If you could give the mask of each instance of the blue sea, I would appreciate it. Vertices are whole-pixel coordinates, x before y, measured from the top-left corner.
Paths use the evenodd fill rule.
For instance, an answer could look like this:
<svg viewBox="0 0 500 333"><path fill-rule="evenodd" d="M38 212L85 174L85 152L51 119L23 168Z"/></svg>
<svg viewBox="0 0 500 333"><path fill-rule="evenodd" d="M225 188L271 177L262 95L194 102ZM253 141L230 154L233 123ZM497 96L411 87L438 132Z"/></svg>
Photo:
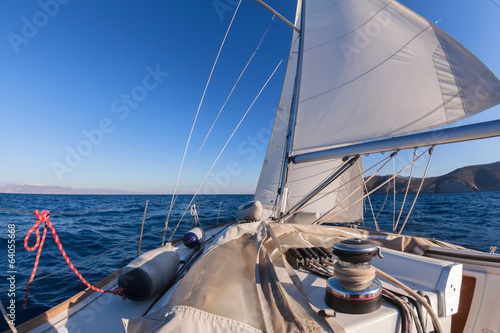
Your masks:
<svg viewBox="0 0 500 333"><path fill-rule="evenodd" d="M69 258L86 280L93 284L103 279L128 263L136 257L142 221L147 199L149 203L146 216L141 252L145 252L161 245L165 222L171 199L170 195L54 195L0 194L0 208L14 210L19 212L0 211L0 247L4 262L1 266L0 299L6 308L11 298L7 276L15 275L16 325L33 318L86 288L70 269L62 270L68 267L48 230L35 279L63 270L58 273L34 282L31 287L27 308L22 310L23 298L37 252L27 252L24 247L24 237L36 221L34 215L19 213L46 210L51 212L51 220ZM404 230L405 234L429 237L460 244L479 250L489 252L489 246L494 245L500 247L500 192L484 192L480 193L440 194L424 194L420 195ZM193 200L198 208L199 219L203 227L230 222L235 219L236 210L239 205L252 200L252 195L202 195ZM394 220L398 217L403 195L396 195L396 211L392 195L371 195L371 204L381 231L392 231ZM168 237L186 208L192 197L188 195L181 195L178 199L170 217ZM12 270L9 266L8 247L9 225L15 225L15 274L7 274ZM188 210L174 238L180 237L192 227L193 218ZM370 204L365 202L365 228L376 229ZM408 195L399 226L403 223L414 196ZM32 247L37 239L33 233L28 244ZM0 331L7 329L6 323L1 320ZM84 261L109 250L109 252L92 260ZM115 207L103 210L96 209ZM79 212L68 214L57 213Z"/></svg>

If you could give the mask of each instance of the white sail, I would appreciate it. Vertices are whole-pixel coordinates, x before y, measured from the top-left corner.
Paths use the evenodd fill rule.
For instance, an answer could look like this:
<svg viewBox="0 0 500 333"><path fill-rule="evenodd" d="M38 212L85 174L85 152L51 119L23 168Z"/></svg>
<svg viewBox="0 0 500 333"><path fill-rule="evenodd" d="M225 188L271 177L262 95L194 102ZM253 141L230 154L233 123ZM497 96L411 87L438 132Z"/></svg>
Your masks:
<svg viewBox="0 0 500 333"><path fill-rule="evenodd" d="M295 30L293 34L291 47L287 67L285 79L270 142L268 148L254 198L262 203L264 208L264 213L263 220L272 215L278 196L278 189L280 185L286 146L286 139L288 131L290 115L290 111L292 102L297 64L297 56L299 47L298 34ZM300 27L300 3L297 6L297 13L295 21L295 26Z"/></svg>
<svg viewBox="0 0 500 333"><path fill-rule="evenodd" d="M341 176L329 185L301 208L299 212L314 213L318 213L322 216L322 221L341 222L351 222L363 220L363 202L358 199L363 195L362 158L359 158L357 162L343 173ZM292 166L288 183L289 194L288 203L288 208L292 207L304 197L319 184L321 184L326 178L340 167L343 163L341 159L335 159L333 160L305 163Z"/></svg>
<svg viewBox="0 0 500 333"><path fill-rule="evenodd" d="M288 122L293 98L298 98L297 116L291 154L296 155L318 151L338 146L422 131L460 120L500 103L500 81L491 71L460 44L436 26L395 1L385 0L359 0L353 1L315 0L305 2L304 28L301 36L303 43L302 66L297 66L298 42L293 45L275 126L255 197L268 208L274 206L278 195L285 152L287 130L284 125ZM340 164L340 159L328 163L314 162L289 167L288 182L289 196L288 207L292 206L317 185ZM361 179L350 183L339 192L308 206L307 211L324 213L360 186ZM340 220L357 220L362 214L360 202L344 212ZM359 176L359 166L355 165L342 177L329 186L326 192L346 181L346 175ZM297 68L301 68L300 89L296 96L292 96ZM356 200L363 194L359 191L340 206Z"/></svg>
<svg viewBox="0 0 500 333"><path fill-rule="evenodd" d="M395 1L383 0L368 0L346 1L317 0L306 2L303 63L302 68L300 98L293 148L293 155L334 145L364 141L421 131L453 122L472 115L500 103L500 82L492 72L459 43L436 26Z"/></svg>

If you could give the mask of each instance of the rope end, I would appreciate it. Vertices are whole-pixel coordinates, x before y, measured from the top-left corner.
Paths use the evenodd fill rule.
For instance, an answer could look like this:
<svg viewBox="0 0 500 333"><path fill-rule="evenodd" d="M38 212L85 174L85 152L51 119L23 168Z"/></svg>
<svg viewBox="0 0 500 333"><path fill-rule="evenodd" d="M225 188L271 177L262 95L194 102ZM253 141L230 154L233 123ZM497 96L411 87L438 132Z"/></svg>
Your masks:
<svg viewBox="0 0 500 333"><path fill-rule="evenodd" d="M121 297L123 301L126 301L127 297L125 296L124 291L127 289L125 288L117 288L113 290L108 290L105 292L110 293Z"/></svg>

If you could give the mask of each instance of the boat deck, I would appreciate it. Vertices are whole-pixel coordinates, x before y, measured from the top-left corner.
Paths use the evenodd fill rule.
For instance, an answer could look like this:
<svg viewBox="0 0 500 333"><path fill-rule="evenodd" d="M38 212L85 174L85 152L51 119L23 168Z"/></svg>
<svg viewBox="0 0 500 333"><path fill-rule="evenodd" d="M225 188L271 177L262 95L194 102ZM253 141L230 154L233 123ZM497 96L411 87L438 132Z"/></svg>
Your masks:
<svg viewBox="0 0 500 333"><path fill-rule="evenodd" d="M497 323L496 317L482 316L482 312L493 313L483 306L491 307L493 312L500 305L494 299L494 293L490 292L497 285L500 278L500 263L493 260L499 260L500 256L467 251L446 249L435 247L429 248L430 257L382 247L383 259L376 257L371 260L372 265L396 278L425 297L434 309L445 332L453 331L453 321L457 316L462 318L461 327L468 328L483 324L493 328ZM120 332L124 330L122 319L138 319L166 306L180 281L157 300L153 298L142 302L124 301L115 295L98 293L87 289L36 318L19 326L19 332ZM399 309L384 300L381 307L372 313L360 315L353 315L337 312L334 320L350 333L367 332L400 332L401 318ZM327 279L302 268L293 270L301 282L309 302L319 309L329 309L325 301ZM278 280L286 291L297 303L306 308L305 299L293 282L283 262L281 255L274 256L274 267ZM475 279L467 306L471 315L482 320L467 321L469 313L457 313L459 304L462 305L463 278L467 286L470 278ZM205 232L205 252L211 247L225 226L218 226ZM177 242L174 246L181 260L181 267L190 261L194 251ZM116 289L119 271L95 285L104 289ZM423 322L425 333L434 331L431 320L423 308L419 307L424 318ZM405 295L403 291L379 277L383 287L393 292ZM350 237L354 229L341 230ZM460 259L466 252L470 257Z"/></svg>
<svg viewBox="0 0 500 333"><path fill-rule="evenodd" d="M124 329L122 318L134 319L143 316L148 309L154 302L155 298L140 302L135 302L128 300L124 301L118 296L106 293L100 293L87 289L50 310L35 318L23 324L18 326L18 330L24 332L42 333L57 332L104 332L108 333L113 332L122 332ZM106 290L118 288L119 271L96 284L97 287ZM181 242L177 242L174 246L180 258L182 268L182 263L193 251L186 247ZM207 230L205 236L207 239L214 235L221 230L222 227ZM159 300L153 310L162 305L170 297L170 293L167 293ZM175 288L170 289L172 292Z"/></svg>

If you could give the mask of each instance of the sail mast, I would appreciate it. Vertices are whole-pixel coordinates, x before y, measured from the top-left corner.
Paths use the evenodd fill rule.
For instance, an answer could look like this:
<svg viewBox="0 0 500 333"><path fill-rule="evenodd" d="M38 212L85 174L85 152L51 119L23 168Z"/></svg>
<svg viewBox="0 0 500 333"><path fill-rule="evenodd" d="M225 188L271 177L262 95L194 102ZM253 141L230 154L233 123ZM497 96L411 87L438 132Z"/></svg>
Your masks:
<svg viewBox="0 0 500 333"><path fill-rule="evenodd" d="M285 155L282 172L281 180L281 184L279 188L279 216L285 213L288 193L287 181L290 163L290 158L292 151L294 136L299 100L302 66L302 61L304 45L304 40L305 6L305 0L299 0L298 4L298 8L300 8L300 22L299 43L297 59L297 66L294 87L293 98L290 113L285 151Z"/></svg>

